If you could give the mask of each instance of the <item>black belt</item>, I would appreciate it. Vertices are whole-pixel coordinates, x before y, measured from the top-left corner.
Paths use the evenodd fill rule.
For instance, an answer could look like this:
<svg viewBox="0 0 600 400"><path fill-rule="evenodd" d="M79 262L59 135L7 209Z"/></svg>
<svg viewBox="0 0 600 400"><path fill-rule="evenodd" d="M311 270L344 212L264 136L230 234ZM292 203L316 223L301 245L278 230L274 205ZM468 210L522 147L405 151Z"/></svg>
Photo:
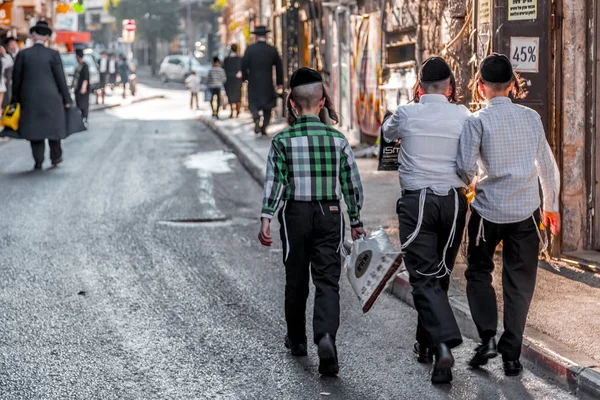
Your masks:
<svg viewBox="0 0 600 400"><path fill-rule="evenodd" d="M467 188L454 188L454 189L450 189L446 195L452 195L455 189L457 193L466 196L467 192ZM414 194L420 194L422 190L402 190L402 196ZM440 195L436 193L432 190L433 189L427 188L427 189L426 188L427 194Z"/></svg>

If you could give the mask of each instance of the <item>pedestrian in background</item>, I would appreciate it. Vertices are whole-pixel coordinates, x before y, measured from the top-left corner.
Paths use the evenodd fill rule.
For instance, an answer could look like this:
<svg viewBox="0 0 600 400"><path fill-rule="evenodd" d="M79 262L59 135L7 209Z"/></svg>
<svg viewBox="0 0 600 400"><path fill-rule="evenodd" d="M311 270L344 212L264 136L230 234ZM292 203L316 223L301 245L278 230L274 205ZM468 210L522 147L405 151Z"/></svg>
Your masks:
<svg viewBox="0 0 600 400"><path fill-rule="evenodd" d="M252 114L255 125L255 133L259 134L266 135L271 118L272 109L276 106L277 95L276 90L281 90L283 83L283 74L282 61L276 48L266 43L266 36L270 31L264 26L258 26L253 33L256 37L256 43L249 46L242 60L242 77L243 81L248 81L248 93L249 107ZM277 89L273 84L273 70L274 66L276 71L276 81Z"/></svg>
<svg viewBox="0 0 600 400"><path fill-rule="evenodd" d="M73 81L76 105L80 111L85 122L87 124L88 120L90 83L90 76L89 67L84 59L84 51L81 49L76 49L76 56L78 64L75 70Z"/></svg>
<svg viewBox="0 0 600 400"><path fill-rule="evenodd" d="M502 354L505 376L518 376L522 371L520 357L526 321L536 282L540 241L544 242L539 229L541 218L556 236L560 230L559 197L560 177L556 162L546 138L540 115L532 109L514 104L509 96L519 99L526 97L525 81L513 72L511 61L505 55L493 54L483 60L473 86L475 101L487 100L487 107L477 112L466 121L460 141L457 163L459 174L465 183L476 183L476 193L468 228L468 243L467 294L472 316L482 342L469 364L473 367L480 367L498 354ZM497 345L495 339L498 323L496 296L492 283L495 250L501 240L503 244L502 254L503 262L502 276L504 305L504 331ZM487 175L477 183L475 178L481 166ZM540 182L543 193L543 204L540 197Z"/></svg>
<svg viewBox="0 0 600 400"><path fill-rule="evenodd" d="M125 56L123 55L120 59L118 66L118 72L123 89L123 96L124 100L127 96L126 94L127 92L127 85L129 81L130 69L129 65Z"/></svg>
<svg viewBox="0 0 600 400"><path fill-rule="evenodd" d="M227 80L226 74L221 65L221 60L216 56L213 60L212 68L208 71L207 86L210 91L211 95L211 99L210 104L211 104L212 114L214 118L218 119L218 115L221 104L221 93L223 86Z"/></svg>
<svg viewBox="0 0 600 400"><path fill-rule="evenodd" d="M264 246L272 246L271 221L283 199L283 206L279 213L286 274L285 299L285 314L287 329L285 344L293 356L307 356L306 319L306 304L309 292L309 279L311 275L315 288L314 315L314 343L318 345L319 372L324 375L337 375L339 370L336 342L340 313L339 281L341 272L341 253L344 236L344 221L340 201L342 194L347 205L354 240L365 234L360 221L360 212L363 202L362 184L352 150L344 135L320 121L318 115L329 100L321 76L317 71L307 68L301 68L293 74L290 80L290 94L288 98L288 118L294 124L273 138L268 158L259 239ZM337 115L333 109L328 109L332 121L338 122Z"/></svg>
<svg viewBox="0 0 600 400"><path fill-rule="evenodd" d="M30 141L35 162L34 169L38 170L42 168L45 150L45 139L49 141L51 162L55 166L62 162L62 154L61 141L67 134L65 109L71 108L72 100L66 81L62 62L59 53L45 46L53 32L45 21L39 21L30 31L32 35L33 46L19 52L16 58L14 67L13 94L13 103L21 103L21 115L19 125L19 132L21 137Z"/></svg>
<svg viewBox="0 0 600 400"><path fill-rule="evenodd" d="M451 382L454 360L451 349L462 343L462 336L448 299L450 277L460 246L466 221L467 203L465 185L456 173L456 162L459 140L463 125L470 114L466 107L458 105L454 75L445 60L439 57L431 57L423 63L415 90L413 103L399 107L383 125L383 136L388 141L401 140L401 149L399 153L399 173L402 195L397 204L401 240L405 264L409 273L415 307L418 313L415 349L419 362L430 363L435 359L431 380L436 384Z"/></svg>
<svg viewBox="0 0 600 400"><path fill-rule="evenodd" d="M108 82L108 75L109 61L108 56L106 51L102 51L101 56L101 58L99 64L100 82L100 86L103 91L104 91L106 86Z"/></svg>
<svg viewBox="0 0 600 400"><path fill-rule="evenodd" d="M200 109L199 102L199 93L201 89L201 80L196 71L192 71L192 73L186 78L185 82L186 86L190 91L191 95L190 104L190 109L194 110L194 103L195 101L197 111Z"/></svg>
<svg viewBox="0 0 600 400"><path fill-rule="evenodd" d="M239 117L241 107L242 85L242 59L238 53L238 48L237 44L232 44L229 56L225 58L223 66L226 73L227 79L225 86L226 92L231 109L230 118L237 117Z"/></svg>
<svg viewBox="0 0 600 400"><path fill-rule="evenodd" d="M17 41L14 37L8 37L5 41L4 45L6 49L6 56L3 57L2 63L2 67L4 71L4 77L6 88L6 92L3 99L2 103L2 109L6 108L7 105L11 104L12 96L13 68L15 59L19 51L19 47Z"/></svg>
<svg viewBox="0 0 600 400"><path fill-rule="evenodd" d="M115 54L110 54L110 56L108 62L109 85L113 91L114 91L116 83L117 83L117 60Z"/></svg>

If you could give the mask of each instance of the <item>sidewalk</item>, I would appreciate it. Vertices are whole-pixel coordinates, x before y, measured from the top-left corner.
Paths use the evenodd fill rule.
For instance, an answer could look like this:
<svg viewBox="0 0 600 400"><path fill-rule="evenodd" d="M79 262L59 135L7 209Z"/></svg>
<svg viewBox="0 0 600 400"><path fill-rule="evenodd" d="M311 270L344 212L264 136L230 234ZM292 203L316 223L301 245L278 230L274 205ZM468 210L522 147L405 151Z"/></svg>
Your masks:
<svg viewBox="0 0 600 400"><path fill-rule="evenodd" d="M600 279L600 275L582 271L563 263L556 263L555 269L541 261L536 290L528 321L522 359L583 399L600 399ZM394 242L398 245L398 224L394 207L400 194L397 173L377 171L377 161L373 159L357 159L365 191L366 202L362 215L363 221L368 228L383 226ZM270 146L270 138L285 127L286 123L279 123L269 128L270 137L260 137L253 133L253 124L249 115L244 115L239 119L212 120L208 111L203 111L200 118L211 127L238 156L242 163L262 186L265 173L265 162ZM464 273L466 266L464 259L459 256L453 278L451 290L451 302L464 335L477 340L477 333L471 318L466 298ZM412 306L412 298L406 272L394 279L390 292ZM494 278L500 310L502 309L501 284L501 260L498 259ZM229 114L222 112L222 117Z"/></svg>

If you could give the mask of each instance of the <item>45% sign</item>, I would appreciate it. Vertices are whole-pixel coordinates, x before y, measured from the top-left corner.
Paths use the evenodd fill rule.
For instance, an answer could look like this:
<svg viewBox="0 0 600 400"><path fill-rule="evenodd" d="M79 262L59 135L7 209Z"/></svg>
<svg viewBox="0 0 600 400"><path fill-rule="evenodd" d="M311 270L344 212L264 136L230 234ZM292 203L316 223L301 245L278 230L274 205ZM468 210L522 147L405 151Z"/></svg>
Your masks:
<svg viewBox="0 0 600 400"><path fill-rule="evenodd" d="M530 72L535 73L539 72L539 37L511 37L511 61L515 70L519 72Z"/></svg>

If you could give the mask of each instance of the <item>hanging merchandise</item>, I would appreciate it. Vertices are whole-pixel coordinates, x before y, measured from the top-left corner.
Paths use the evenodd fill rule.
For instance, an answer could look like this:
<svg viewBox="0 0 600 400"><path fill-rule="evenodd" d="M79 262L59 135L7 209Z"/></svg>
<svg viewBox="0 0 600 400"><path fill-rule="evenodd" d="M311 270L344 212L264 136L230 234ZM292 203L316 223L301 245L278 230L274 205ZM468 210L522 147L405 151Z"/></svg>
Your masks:
<svg viewBox="0 0 600 400"><path fill-rule="evenodd" d="M86 10L83 0L77 0L77 2L73 5L73 9L76 13L81 14Z"/></svg>
<svg viewBox="0 0 600 400"><path fill-rule="evenodd" d="M65 2L59 2L56 7L56 13L59 14L64 14L68 13L71 9L71 5Z"/></svg>

